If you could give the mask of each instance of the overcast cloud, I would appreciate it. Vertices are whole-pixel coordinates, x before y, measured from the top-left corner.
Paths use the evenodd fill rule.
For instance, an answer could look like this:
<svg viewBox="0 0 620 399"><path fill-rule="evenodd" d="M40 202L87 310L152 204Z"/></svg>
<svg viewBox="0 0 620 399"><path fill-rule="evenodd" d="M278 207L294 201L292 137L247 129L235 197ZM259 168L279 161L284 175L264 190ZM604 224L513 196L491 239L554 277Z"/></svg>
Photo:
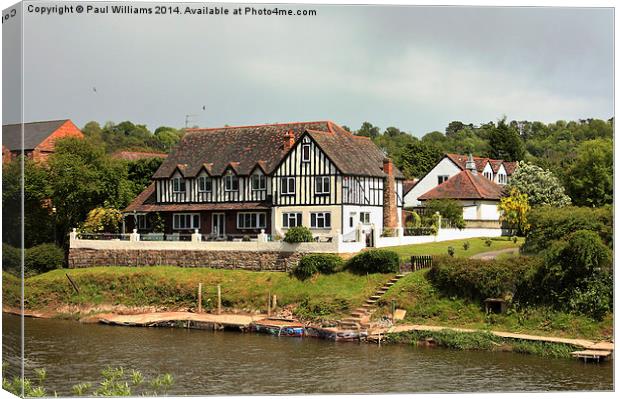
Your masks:
<svg viewBox="0 0 620 399"><path fill-rule="evenodd" d="M75 15L49 16L25 15L25 120L72 118L80 127L89 120L144 123L153 129L161 125L183 127L186 114L196 114L192 124L208 127L229 125L327 119L356 128L365 120L381 127L395 126L419 136L433 130L443 130L451 120L479 123L501 118L550 121L593 117L606 119L613 116L613 10L606 9L328 6L303 6L318 9L317 17L244 17L105 15ZM13 122L19 118L14 109L4 105L4 122Z"/></svg>

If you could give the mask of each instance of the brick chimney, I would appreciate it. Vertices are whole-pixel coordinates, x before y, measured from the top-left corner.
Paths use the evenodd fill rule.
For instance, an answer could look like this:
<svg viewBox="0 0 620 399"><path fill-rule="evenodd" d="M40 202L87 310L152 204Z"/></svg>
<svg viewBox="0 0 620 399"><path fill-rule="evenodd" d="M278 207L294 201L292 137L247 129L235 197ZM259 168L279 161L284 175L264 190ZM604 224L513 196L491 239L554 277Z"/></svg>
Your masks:
<svg viewBox="0 0 620 399"><path fill-rule="evenodd" d="M284 139L283 148L284 152L288 152L292 147L294 145L295 139L294 133L292 129L287 132L286 131L284 135Z"/></svg>
<svg viewBox="0 0 620 399"><path fill-rule="evenodd" d="M383 163L383 170L386 175L384 179L383 202L383 225L384 229L396 229L398 226L396 196L395 187L394 166L392 160L389 158L384 158Z"/></svg>

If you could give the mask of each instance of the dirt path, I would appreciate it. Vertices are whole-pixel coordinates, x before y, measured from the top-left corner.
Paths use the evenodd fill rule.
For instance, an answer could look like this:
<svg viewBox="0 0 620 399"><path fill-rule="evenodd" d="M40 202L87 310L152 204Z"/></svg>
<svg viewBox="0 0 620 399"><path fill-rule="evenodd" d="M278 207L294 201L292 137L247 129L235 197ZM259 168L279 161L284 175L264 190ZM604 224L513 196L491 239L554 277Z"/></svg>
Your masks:
<svg viewBox="0 0 620 399"><path fill-rule="evenodd" d="M518 254L519 249L517 248L506 248L508 249L504 249L492 251L487 252L479 253L470 257L472 259L490 260L494 259L500 255L505 254Z"/></svg>
<svg viewBox="0 0 620 399"><path fill-rule="evenodd" d="M598 342L582 339L576 339L542 336L496 331L487 331L496 336L504 338L520 339L524 340L568 344L588 349L609 350L614 351L614 344L610 342ZM405 332L410 331L431 331L450 330L469 333L483 331L481 330L437 326L405 324L407 325L399 325L388 328L373 329L368 335Z"/></svg>

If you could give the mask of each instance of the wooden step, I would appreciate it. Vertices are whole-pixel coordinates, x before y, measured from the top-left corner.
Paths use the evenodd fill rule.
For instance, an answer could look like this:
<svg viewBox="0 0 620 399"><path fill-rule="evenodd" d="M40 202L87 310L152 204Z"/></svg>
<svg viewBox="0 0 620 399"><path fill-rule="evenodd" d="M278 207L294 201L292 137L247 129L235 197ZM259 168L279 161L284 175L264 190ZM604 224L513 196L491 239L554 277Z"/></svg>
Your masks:
<svg viewBox="0 0 620 399"><path fill-rule="evenodd" d="M404 275L406 274L400 273L402 274L397 274L395 277L399 279L406 276Z"/></svg>
<svg viewBox="0 0 620 399"><path fill-rule="evenodd" d="M381 295L373 295L368 298L370 299L380 299L381 297Z"/></svg>
<svg viewBox="0 0 620 399"><path fill-rule="evenodd" d="M360 307L362 308L358 308L354 309L352 313L362 313L366 314L368 311L369 310L365 307Z"/></svg>

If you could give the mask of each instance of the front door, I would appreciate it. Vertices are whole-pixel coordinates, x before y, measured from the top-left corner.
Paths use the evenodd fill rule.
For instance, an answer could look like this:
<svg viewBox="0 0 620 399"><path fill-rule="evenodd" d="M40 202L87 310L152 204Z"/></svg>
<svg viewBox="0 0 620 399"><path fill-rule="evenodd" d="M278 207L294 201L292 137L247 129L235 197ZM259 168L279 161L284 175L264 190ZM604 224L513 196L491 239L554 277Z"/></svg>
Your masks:
<svg viewBox="0 0 620 399"><path fill-rule="evenodd" d="M213 213L212 216L212 235L219 237L223 236L225 233L225 214L223 213Z"/></svg>

